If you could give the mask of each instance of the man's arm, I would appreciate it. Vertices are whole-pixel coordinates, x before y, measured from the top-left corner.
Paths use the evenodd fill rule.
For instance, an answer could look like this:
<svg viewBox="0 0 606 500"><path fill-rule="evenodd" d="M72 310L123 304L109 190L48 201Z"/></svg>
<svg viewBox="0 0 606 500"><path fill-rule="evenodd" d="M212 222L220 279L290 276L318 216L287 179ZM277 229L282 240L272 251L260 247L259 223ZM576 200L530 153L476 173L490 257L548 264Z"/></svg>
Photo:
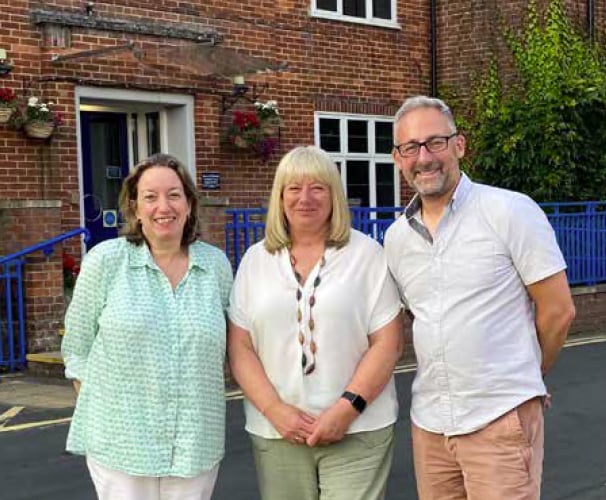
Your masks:
<svg viewBox="0 0 606 500"><path fill-rule="evenodd" d="M542 355L541 371L544 375L555 362L566 339L571 324L575 316L575 309L565 271L560 271L552 276L527 286L527 290L535 305L535 321L538 338L541 347Z"/></svg>

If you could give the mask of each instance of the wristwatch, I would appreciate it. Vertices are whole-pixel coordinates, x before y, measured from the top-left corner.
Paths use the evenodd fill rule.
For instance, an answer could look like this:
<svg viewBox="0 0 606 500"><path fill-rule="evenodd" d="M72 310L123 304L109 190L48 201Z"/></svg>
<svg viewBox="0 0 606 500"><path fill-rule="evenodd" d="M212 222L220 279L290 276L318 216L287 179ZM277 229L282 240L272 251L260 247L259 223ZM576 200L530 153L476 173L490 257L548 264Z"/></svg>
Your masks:
<svg viewBox="0 0 606 500"><path fill-rule="evenodd" d="M366 401L363 397L358 394L353 393L348 391L344 391L341 397L349 401L356 411L361 414L365 409L367 405Z"/></svg>

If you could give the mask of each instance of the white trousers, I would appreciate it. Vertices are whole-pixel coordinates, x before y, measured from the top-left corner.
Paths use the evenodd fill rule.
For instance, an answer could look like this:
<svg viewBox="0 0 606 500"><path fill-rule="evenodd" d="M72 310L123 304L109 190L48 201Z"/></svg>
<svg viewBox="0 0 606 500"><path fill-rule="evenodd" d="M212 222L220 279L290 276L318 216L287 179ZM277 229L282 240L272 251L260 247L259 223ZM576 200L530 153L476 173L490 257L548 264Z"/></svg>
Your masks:
<svg viewBox="0 0 606 500"><path fill-rule="evenodd" d="M110 469L87 457L87 463L99 500L210 500L217 477L219 466L218 464L212 469L192 478L136 476Z"/></svg>

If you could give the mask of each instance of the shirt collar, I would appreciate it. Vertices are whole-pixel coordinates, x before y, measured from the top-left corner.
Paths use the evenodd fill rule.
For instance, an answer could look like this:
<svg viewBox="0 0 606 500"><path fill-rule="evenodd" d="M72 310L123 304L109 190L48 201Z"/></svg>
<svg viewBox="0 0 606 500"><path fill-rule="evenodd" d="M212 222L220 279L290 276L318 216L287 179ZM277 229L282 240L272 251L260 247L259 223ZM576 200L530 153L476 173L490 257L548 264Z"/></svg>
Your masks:
<svg viewBox="0 0 606 500"><path fill-rule="evenodd" d="M144 242L139 245L131 244L128 245L128 249L129 267L141 267L146 266L155 269L159 269L153 258L147 244ZM208 270L208 263L206 262L205 255L200 245L189 244L188 250L189 254L189 263L188 268L197 267L203 270Z"/></svg>
<svg viewBox="0 0 606 500"><path fill-rule="evenodd" d="M473 184L469 177L465 173L461 173L461 177L459 182L456 188L450 203L452 210L456 212L464 203L467 199L472 188Z"/></svg>
<svg viewBox="0 0 606 500"><path fill-rule="evenodd" d="M473 183L465 173L461 173L461 177L454 192L449 204L453 211L457 211L467 199L472 188ZM416 193L406 207L404 213L408 222L421 210L421 199L418 193Z"/></svg>
<svg viewBox="0 0 606 500"><path fill-rule="evenodd" d="M406 218L409 222L414 216L421 208L421 200L418 193L413 196L413 197L406 207L404 213Z"/></svg>

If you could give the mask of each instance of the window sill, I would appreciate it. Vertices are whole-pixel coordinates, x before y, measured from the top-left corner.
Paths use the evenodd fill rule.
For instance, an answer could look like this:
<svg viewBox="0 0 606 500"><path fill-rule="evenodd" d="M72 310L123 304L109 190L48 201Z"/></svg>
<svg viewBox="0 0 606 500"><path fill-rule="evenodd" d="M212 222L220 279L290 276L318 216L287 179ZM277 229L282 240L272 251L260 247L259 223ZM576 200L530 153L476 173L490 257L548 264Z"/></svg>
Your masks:
<svg viewBox="0 0 606 500"><path fill-rule="evenodd" d="M312 10L310 13L310 17L314 18L325 19L336 21L379 27L397 30L401 30L402 26L398 23L390 20L374 19L361 18L350 16L340 15L336 13L331 13L326 11Z"/></svg>

